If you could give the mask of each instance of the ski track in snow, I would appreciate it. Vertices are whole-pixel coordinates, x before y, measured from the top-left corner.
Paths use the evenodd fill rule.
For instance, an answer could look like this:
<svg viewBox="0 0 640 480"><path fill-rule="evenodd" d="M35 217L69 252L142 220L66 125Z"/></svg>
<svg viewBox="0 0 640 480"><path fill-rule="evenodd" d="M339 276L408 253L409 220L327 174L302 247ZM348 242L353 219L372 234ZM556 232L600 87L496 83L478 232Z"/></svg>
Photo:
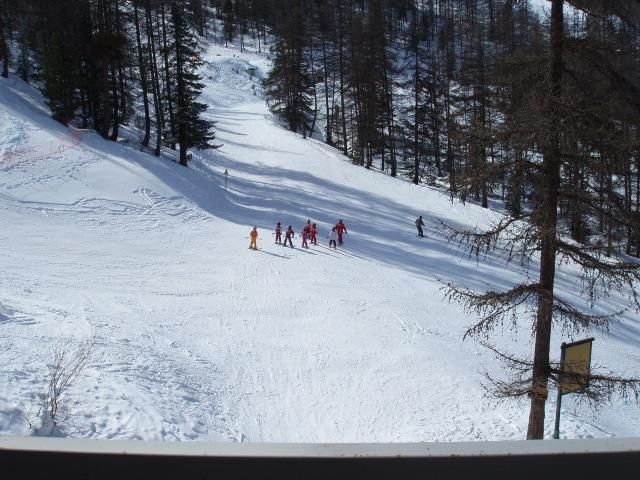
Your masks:
<svg viewBox="0 0 640 480"><path fill-rule="evenodd" d="M11 227L0 231L0 410L0 434L28 435L24 417L32 413L45 386L46 364L52 343L62 335L72 343L94 335L97 342L89 365L67 396L64 435L112 439L316 442L391 442L524 439L527 404L497 403L483 397L482 372L499 369L497 361L475 342L461 339L473 318L445 300L435 277L463 283L471 288L503 287L520 278L517 268L505 268L497 257L478 264L455 245L447 245L435 217L461 226L485 225L497 216L494 212L451 204L445 195L351 165L338 152L315 140L304 140L279 126L266 109L259 82L269 65L265 57L212 45L206 55L204 100L210 104L221 150L196 152L190 170L98 137L95 133L65 129L46 117L39 94L13 78L0 84L0 220ZM561 435L576 438L639 434L640 424L635 408L612 402L593 417L588 409L566 398ZM637 319L627 316L611 338L599 333L594 347L599 363L639 371L637 345L627 340L638 335ZM319 224L318 244L303 251L296 235L294 249L273 244L271 229L277 220L299 231L307 217ZM525 356L532 350L526 325L517 334L507 330L499 341ZM344 218L349 230L343 246L330 250L326 234L338 218ZM416 239L412 221L419 213L425 215L427 239ZM568 266L559 284L570 298L576 283ZM258 225L260 252L248 250L248 233L252 225ZM554 355L566 338L554 337ZM553 418L554 400L548 402L547 418ZM224 170L229 170L228 187L224 190Z"/></svg>

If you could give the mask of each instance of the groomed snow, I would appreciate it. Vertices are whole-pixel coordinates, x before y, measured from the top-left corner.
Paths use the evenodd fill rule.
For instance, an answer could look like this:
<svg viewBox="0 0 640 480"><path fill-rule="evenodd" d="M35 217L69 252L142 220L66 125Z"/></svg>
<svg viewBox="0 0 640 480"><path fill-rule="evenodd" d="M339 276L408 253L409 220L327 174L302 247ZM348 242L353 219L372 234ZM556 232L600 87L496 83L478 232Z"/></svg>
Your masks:
<svg viewBox="0 0 640 480"><path fill-rule="evenodd" d="M484 396L481 373L502 368L490 352L462 334L477 319L445 300L438 278L473 288L505 288L523 279L518 267L469 259L464 248L446 242L437 219L462 227L485 225L499 213L450 202L446 194L354 166L331 147L286 131L268 112L257 80L246 72L253 65L261 78L268 66L264 56L212 45L207 52L205 101L216 127L219 150L196 153L189 169L137 149L137 141L116 144L102 140L97 133L62 127L50 119L41 95L15 78L0 79L0 359L0 435L29 435L24 417L32 418L46 383L46 366L52 345L60 336L71 342L94 336L97 341L90 363L66 397L69 416L60 428L65 436L111 439L244 441L257 442L402 442L525 439L529 403L496 402ZM569 395L563 399L562 438L640 436L638 408L615 399L595 412ZM595 332L593 361L628 375L640 373L638 316L632 312L608 333ZM305 250L274 245L272 229L278 220L298 231L308 217L320 227L320 245ZM521 355L531 356L530 324L524 317L518 331L496 332L493 342ZM344 247L331 252L326 246L327 229L341 217L349 230ZM575 271L566 266L559 270L559 291L580 303ZM254 224L259 230L259 252L248 250L248 233ZM556 398L552 391L547 411L546 432L551 436ZM561 342L580 339L555 331L552 354L557 358ZM417 239L413 220L424 214L427 238Z"/></svg>

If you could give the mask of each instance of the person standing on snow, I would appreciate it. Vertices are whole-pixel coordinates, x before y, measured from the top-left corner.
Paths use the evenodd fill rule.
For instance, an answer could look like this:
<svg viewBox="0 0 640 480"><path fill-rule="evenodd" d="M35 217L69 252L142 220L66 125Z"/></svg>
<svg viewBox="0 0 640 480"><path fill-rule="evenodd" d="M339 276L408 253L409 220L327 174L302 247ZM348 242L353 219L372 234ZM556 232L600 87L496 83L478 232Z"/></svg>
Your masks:
<svg viewBox="0 0 640 480"><path fill-rule="evenodd" d="M279 222L277 222L275 229L275 243L278 244L282 244L281 233L281 223Z"/></svg>
<svg viewBox="0 0 640 480"><path fill-rule="evenodd" d="M286 231L285 234L285 238L283 246L286 246L288 241L291 248L294 248L292 241L293 235L294 237L294 232L291 225L290 225Z"/></svg>
<svg viewBox="0 0 640 480"><path fill-rule="evenodd" d="M333 244L333 247L335 250L336 248L336 238L337 236L336 227L332 227L332 228L327 238L329 238L329 248L331 248Z"/></svg>
<svg viewBox="0 0 640 480"><path fill-rule="evenodd" d="M348 234L345 224L342 221L342 219L340 219L334 228L336 229L338 240L338 244L342 245L343 241L343 234Z"/></svg>
<svg viewBox="0 0 640 480"><path fill-rule="evenodd" d="M308 221L303 228L301 234L302 241L302 245L300 245L304 248L309 248L307 242L307 240L310 234L310 228L309 221Z"/></svg>
<svg viewBox="0 0 640 480"><path fill-rule="evenodd" d="M420 216L415 220L415 224L418 230L418 236L420 237L424 237L422 226L426 226L425 225L422 219L422 216Z"/></svg>
<svg viewBox="0 0 640 480"><path fill-rule="evenodd" d="M310 235L311 242L312 244L317 245L317 227L316 223L311 224Z"/></svg>
<svg viewBox="0 0 640 480"><path fill-rule="evenodd" d="M250 243L250 248L257 250L257 241L258 235L257 228L255 225L250 233L251 242Z"/></svg>

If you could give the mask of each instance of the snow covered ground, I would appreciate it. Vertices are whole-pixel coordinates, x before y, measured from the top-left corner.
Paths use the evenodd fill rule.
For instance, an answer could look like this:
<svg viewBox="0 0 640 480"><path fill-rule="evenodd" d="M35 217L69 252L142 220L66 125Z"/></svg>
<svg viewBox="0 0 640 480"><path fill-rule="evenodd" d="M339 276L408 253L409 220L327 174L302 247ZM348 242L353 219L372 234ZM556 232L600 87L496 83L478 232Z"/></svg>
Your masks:
<svg viewBox="0 0 640 480"><path fill-rule="evenodd" d="M52 345L61 337L72 343L90 337L97 339L89 365L68 393L62 435L93 438L284 442L398 442L524 439L529 405L526 401L498 403L483 396L482 372L501 368L491 353L462 334L476 319L444 299L439 278L473 288L506 288L523 277L518 269L495 260L478 263L456 245L447 243L436 219L464 227L487 223L498 214L472 205L452 204L443 193L353 166L335 150L315 140L305 140L278 125L265 106L257 79L246 72L252 65L260 78L268 66L264 56L213 46L207 52L205 101L216 124L219 151L196 152L190 169L137 150L135 142L117 144L102 140L96 133L64 128L50 119L40 94L15 78L0 79L0 349L0 435L29 435L26 418L32 418L44 389ZM594 412L567 395L563 401L562 437L640 436L638 408L615 400ZM607 334L595 331L593 362L630 375L640 373L640 326L637 314L629 314ZM278 220L298 231L308 217L320 226L320 245L305 249L275 246L271 230ZM524 318L520 330L498 332L493 342L521 355L532 355L529 324ZM326 232L341 217L349 230L344 248L327 249ZM565 266L559 272L560 291L577 301L575 271ZM258 251L248 250L248 233L254 224L259 228ZM551 392L546 421L547 437L552 433L555 393ZM427 238L417 239L413 220L424 214ZM558 358L560 342L579 339L554 332L552 353Z"/></svg>

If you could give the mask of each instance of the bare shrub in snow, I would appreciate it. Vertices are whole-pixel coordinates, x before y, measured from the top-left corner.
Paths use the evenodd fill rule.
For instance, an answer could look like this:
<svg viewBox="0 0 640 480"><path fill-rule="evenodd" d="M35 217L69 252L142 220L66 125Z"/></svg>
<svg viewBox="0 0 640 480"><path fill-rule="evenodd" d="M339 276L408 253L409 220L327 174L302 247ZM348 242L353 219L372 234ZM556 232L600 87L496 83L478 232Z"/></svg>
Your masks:
<svg viewBox="0 0 640 480"><path fill-rule="evenodd" d="M40 401L38 407L37 419L27 420L30 428L36 435L45 436L54 435L58 427L70 417L63 407L69 390L82 373L90 358L96 342L95 336L79 341L71 338L63 337L56 340L48 354L46 384L46 391L39 396Z"/></svg>

